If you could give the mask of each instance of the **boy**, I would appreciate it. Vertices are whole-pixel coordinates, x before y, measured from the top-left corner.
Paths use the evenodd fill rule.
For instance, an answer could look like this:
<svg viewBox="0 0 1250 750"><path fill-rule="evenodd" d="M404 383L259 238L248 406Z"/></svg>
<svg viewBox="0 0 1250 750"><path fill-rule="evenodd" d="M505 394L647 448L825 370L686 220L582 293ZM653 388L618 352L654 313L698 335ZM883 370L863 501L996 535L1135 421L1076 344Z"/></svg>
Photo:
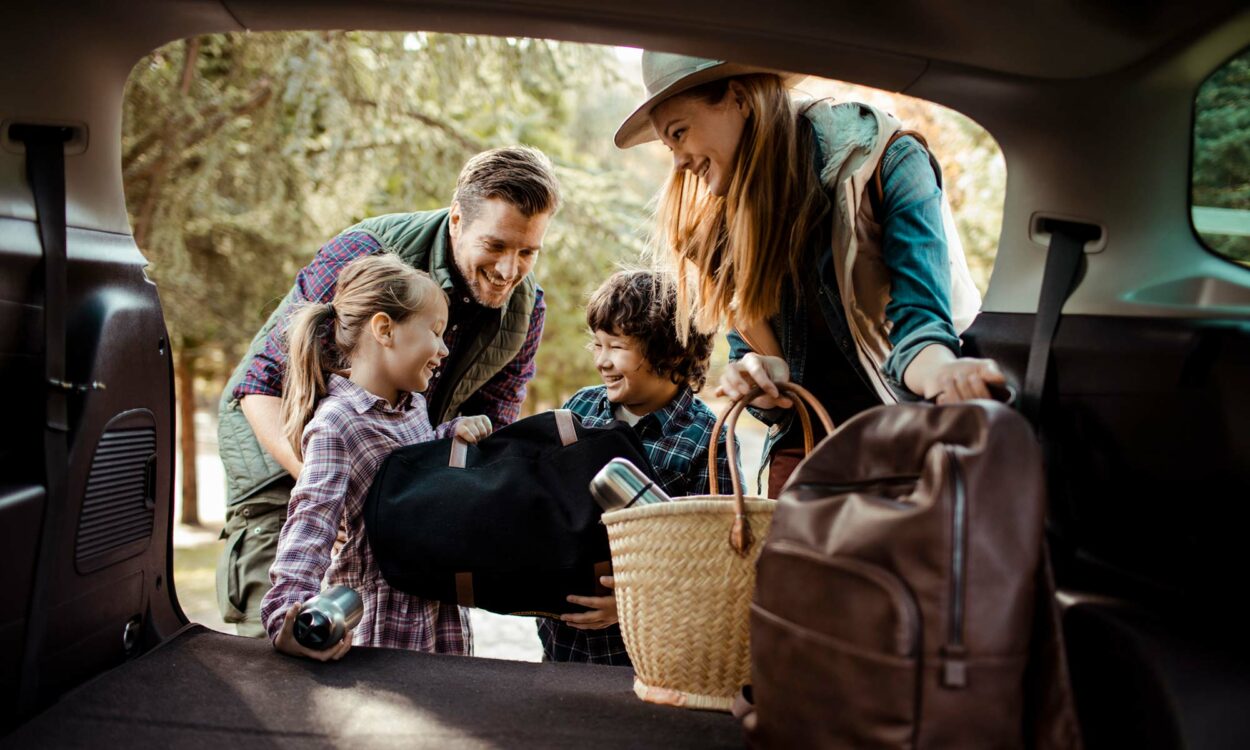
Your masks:
<svg viewBox="0 0 1250 750"><path fill-rule="evenodd" d="M648 271L622 271L614 274L592 295L586 312L595 364L604 384L579 390L563 407L576 413L586 426L602 426L619 419L631 425L640 437L664 491L672 498L709 493L708 444L717 415L693 393L703 386L713 338L692 330L685 346L678 341L675 322L676 296L672 284L662 285L659 275ZM561 621L541 619L538 627L546 661L570 661L631 666L617 623L615 599L611 595L604 597L569 596L569 601L590 608L587 612L563 615ZM722 493L732 488L723 434L718 449L717 477ZM611 576L600 580L611 589Z"/></svg>

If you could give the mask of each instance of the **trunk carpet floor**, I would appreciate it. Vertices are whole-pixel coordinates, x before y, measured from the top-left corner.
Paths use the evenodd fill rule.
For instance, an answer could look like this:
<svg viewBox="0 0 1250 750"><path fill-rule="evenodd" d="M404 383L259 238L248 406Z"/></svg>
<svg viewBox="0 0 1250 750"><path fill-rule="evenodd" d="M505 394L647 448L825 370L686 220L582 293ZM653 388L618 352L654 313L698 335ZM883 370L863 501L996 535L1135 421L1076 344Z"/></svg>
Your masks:
<svg viewBox="0 0 1250 750"><path fill-rule="evenodd" d="M266 641L221 634L195 625L156 649L85 684L0 742L5 747L60 748L90 747L165 748L418 748L428 747L507 748L743 747L739 725L727 714L655 706L638 700L632 692L632 669L571 664L537 664L356 647L339 662L325 664L278 655Z"/></svg>

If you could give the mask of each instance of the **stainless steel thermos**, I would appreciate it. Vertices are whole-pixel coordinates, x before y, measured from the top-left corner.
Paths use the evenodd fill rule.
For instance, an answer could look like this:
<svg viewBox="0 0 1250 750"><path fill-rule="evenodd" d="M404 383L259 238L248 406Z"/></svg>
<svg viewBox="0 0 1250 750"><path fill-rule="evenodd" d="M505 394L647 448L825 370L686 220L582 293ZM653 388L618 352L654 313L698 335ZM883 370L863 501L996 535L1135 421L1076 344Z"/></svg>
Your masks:
<svg viewBox="0 0 1250 750"><path fill-rule="evenodd" d="M324 650L341 641L347 629L355 627L361 619L363 608L361 597L354 589L344 585L336 585L307 601L302 605L294 626L294 637L301 645L313 650Z"/></svg>
<svg viewBox="0 0 1250 750"><path fill-rule="evenodd" d="M603 467L592 480L590 486L591 493L604 512L634 506L670 501L670 497L665 493L648 477L631 462L622 458L614 458Z"/></svg>

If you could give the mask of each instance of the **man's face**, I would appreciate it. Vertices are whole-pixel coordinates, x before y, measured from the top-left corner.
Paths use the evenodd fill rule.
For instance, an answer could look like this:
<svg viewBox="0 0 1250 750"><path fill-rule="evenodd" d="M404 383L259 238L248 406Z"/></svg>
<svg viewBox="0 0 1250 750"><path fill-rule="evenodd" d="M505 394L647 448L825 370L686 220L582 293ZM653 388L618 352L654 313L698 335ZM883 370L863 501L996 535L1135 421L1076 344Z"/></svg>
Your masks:
<svg viewBox="0 0 1250 750"><path fill-rule="evenodd" d="M458 203L453 203L450 216L450 232L454 261L474 299L481 305L492 308L502 307L533 266L539 253L551 213L540 213L527 218L513 205L500 198L487 198L480 201L474 218L468 224Z"/></svg>

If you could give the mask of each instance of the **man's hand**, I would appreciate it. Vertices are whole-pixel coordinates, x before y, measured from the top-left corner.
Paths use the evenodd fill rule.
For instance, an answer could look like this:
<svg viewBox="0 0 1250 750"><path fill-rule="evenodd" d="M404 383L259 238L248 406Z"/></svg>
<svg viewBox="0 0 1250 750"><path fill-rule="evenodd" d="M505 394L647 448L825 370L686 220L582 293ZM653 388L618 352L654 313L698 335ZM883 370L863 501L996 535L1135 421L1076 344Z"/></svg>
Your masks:
<svg viewBox="0 0 1250 750"><path fill-rule="evenodd" d="M456 426L455 433L456 437L467 443L474 444L490 435L493 430L490 418L483 415L462 417Z"/></svg>
<svg viewBox="0 0 1250 750"><path fill-rule="evenodd" d="M239 402L242 411L260 444L293 478L298 478L303 463L296 457L294 450L284 435L281 411L281 398L272 396L257 394L246 394Z"/></svg>
<svg viewBox="0 0 1250 750"><path fill-rule="evenodd" d="M560 619L571 626L581 630L597 630L606 628L618 622L616 603L614 594L601 597L592 597L569 595L566 601L590 608L587 612L567 614L562 615ZM602 585L609 589L614 589L614 576L604 576L599 579Z"/></svg>
<svg viewBox="0 0 1250 750"><path fill-rule="evenodd" d="M341 659L348 651L351 646L353 635L352 629L348 629L340 642L322 651L311 650L303 646L294 638L293 631L301 606L298 602L286 612L282 629L273 642L275 650L288 655L302 657L324 662Z"/></svg>
<svg viewBox="0 0 1250 750"><path fill-rule="evenodd" d="M739 361L729 363L723 372L715 394L735 400L749 393L756 387L762 388L766 394L753 400L750 405L759 409L788 408L792 407L792 399L782 396L776 384L789 382L790 376L787 363L781 357L763 356L753 352L747 354Z"/></svg>

